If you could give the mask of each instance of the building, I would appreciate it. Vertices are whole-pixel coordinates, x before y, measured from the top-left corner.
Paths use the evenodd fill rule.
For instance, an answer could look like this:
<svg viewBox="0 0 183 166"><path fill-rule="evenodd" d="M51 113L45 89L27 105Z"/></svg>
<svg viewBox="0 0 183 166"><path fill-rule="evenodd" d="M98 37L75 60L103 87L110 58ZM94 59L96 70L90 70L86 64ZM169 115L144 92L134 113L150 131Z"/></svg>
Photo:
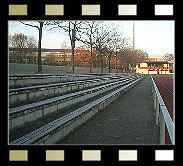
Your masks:
<svg viewBox="0 0 183 166"><path fill-rule="evenodd" d="M72 50L70 49L63 49L58 52L44 52L42 53L42 57L43 63L48 63L46 62L53 63L59 65L67 65L71 64L72 54ZM82 49L84 50L75 49L74 54L74 62L76 66L81 66L85 64L89 64L90 56L90 51L86 50Z"/></svg>
<svg viewBox="0 0 183 166"><path fill-rule="evenodd" d="M42 60L43 64L46 63L61 65L67 65L71 63L71 61L72 51L67 49L63 49L62 51L58 52L42 52Z"/></svg>
<svg viewBox="0 0 183 166"><path fill-rule="evenodd" d="M141 63L136 66L136 73L147 74L170 74L174 72L174 65L173 61L165 61L161 58L149 58L149 60L145 62Z"/></svg>

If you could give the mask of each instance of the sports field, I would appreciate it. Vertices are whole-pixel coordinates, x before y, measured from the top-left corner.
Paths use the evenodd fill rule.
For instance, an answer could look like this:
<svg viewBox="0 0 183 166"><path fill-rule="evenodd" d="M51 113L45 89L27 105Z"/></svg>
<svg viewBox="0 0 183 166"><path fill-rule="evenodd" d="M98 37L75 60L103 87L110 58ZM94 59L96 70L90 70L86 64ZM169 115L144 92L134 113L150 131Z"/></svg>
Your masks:
<svg viewBox="0 0 183 166"><path fill-rule="evenodd" d="M173 86L174 88L173 81L174 75L155 75L157 76L153 76L153 78L157 86L162 97L167 108L172 119L174 120L173 111L174 94L174 90Z"/></svg>
<svg viewBox="0 0 183 166"><path fill-rule="evenodd" d="M166 106L173 121L175 122L174 115L174 87L173 89L174 85L174 75L155 75L157 76L153 76L153 78L160 93ZM165 140L166 144L171 144L170 138L168 132L167 128L165 128Z"/></svg>
<svg viewBox="0 0 183 166"><path fill-rule="evenodd" d="M9 74L33 74L37 72L37 65L35 64L23 64L13 63L9 63ZM61 73L65 74L67 73L71 73L71 67L65 66L56 66L46 65L42 65L43 72L44 74L53 73ZM90 68L88 67L75 67L75 73L80 74L86 74L90 73ZM93 73L100 73L101 71L101 69L99 68L93 68ZM108 73L108 69L105 68L103 69L104 73ZM112 70L111 68L111 72L116 72L116 70L114 69Z"/></svg>

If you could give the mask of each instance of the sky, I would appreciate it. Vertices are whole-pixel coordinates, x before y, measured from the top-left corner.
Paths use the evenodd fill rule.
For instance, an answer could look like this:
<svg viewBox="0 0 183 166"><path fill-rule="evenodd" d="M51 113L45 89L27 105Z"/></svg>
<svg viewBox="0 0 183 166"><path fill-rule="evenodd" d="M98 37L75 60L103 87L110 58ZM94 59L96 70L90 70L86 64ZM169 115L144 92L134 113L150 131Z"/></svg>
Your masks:
<svg viewBox="0 0 183 166"><path fill-rule="evenodd" d="M167 53L174 53L175 33L175 29L174 31L175 26L174 21L161 20L159 21L156 20L150 21L143 20L145 21L135 21L135 47L136 49L140 49L145 51L148 53L149 57L161 57L165 55ZM62 48L62 43L65 41L69 48L70 44L70 43L68 35L62 33L55 30L56 31L48 31L44 29L43 28L42 43L42 48ZM38 29L32 27L26 26L19 22L15 21L9 21L9 35L13 35L16 33L23 33L28 36L34 36L38 41ZM121 21L113 21L114 24L118 24L119 26L119 31L123 32L124 35L130 39L130 43L132 46L133 34L133 21L119 20ZM76 46L78 46L80 42L76 42Z"/></svg>

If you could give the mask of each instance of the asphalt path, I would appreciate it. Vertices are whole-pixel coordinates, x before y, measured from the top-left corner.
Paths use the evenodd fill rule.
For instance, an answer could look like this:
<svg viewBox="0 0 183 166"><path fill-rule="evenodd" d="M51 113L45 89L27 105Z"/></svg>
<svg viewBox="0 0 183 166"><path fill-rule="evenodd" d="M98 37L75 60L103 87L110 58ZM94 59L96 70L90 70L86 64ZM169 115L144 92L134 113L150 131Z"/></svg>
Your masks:
<svg viewBox="0 0 183 166"><path fill-rule="evenodd" d="M155 125L155 111L153 110L152 91L152 84L150 76L146 76L144 79L132 88L122 95L105 109L94 116L94 117L74 131L62 141L59 142L59 144L82 144L86 145L91 144L110 145L121 144L125 145L138 144L144 145L149 144L159 144L159 127Z"/></svg>

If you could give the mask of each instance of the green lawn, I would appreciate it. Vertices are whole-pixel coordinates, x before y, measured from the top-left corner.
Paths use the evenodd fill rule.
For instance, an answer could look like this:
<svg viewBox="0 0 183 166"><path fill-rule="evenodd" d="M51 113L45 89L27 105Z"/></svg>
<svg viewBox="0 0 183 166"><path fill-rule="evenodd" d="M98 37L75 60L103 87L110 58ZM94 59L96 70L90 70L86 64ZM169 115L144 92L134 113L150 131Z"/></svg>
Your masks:
<svg viewBox="0 0 183 166"><path fill-rule="evenodd" d="M13 63L9 63L9 73L12 74L33 74L37 72L37 65L33 64L23 64ZM54 66L46 65L42 65L43 71L43 73L47 74L48 73L63 73L63 74L67 73L71 73L71 69L70 67L60 66ZM75 67L75 73L81 74L85 74L90 73L90 71L89 67ZM101 69L99 68L93 68L93 73L100 73ZM108 73L108 69L104 69L104 73ZM114 70L111 71L114 72L115 72L115 68Z"/></svg>

